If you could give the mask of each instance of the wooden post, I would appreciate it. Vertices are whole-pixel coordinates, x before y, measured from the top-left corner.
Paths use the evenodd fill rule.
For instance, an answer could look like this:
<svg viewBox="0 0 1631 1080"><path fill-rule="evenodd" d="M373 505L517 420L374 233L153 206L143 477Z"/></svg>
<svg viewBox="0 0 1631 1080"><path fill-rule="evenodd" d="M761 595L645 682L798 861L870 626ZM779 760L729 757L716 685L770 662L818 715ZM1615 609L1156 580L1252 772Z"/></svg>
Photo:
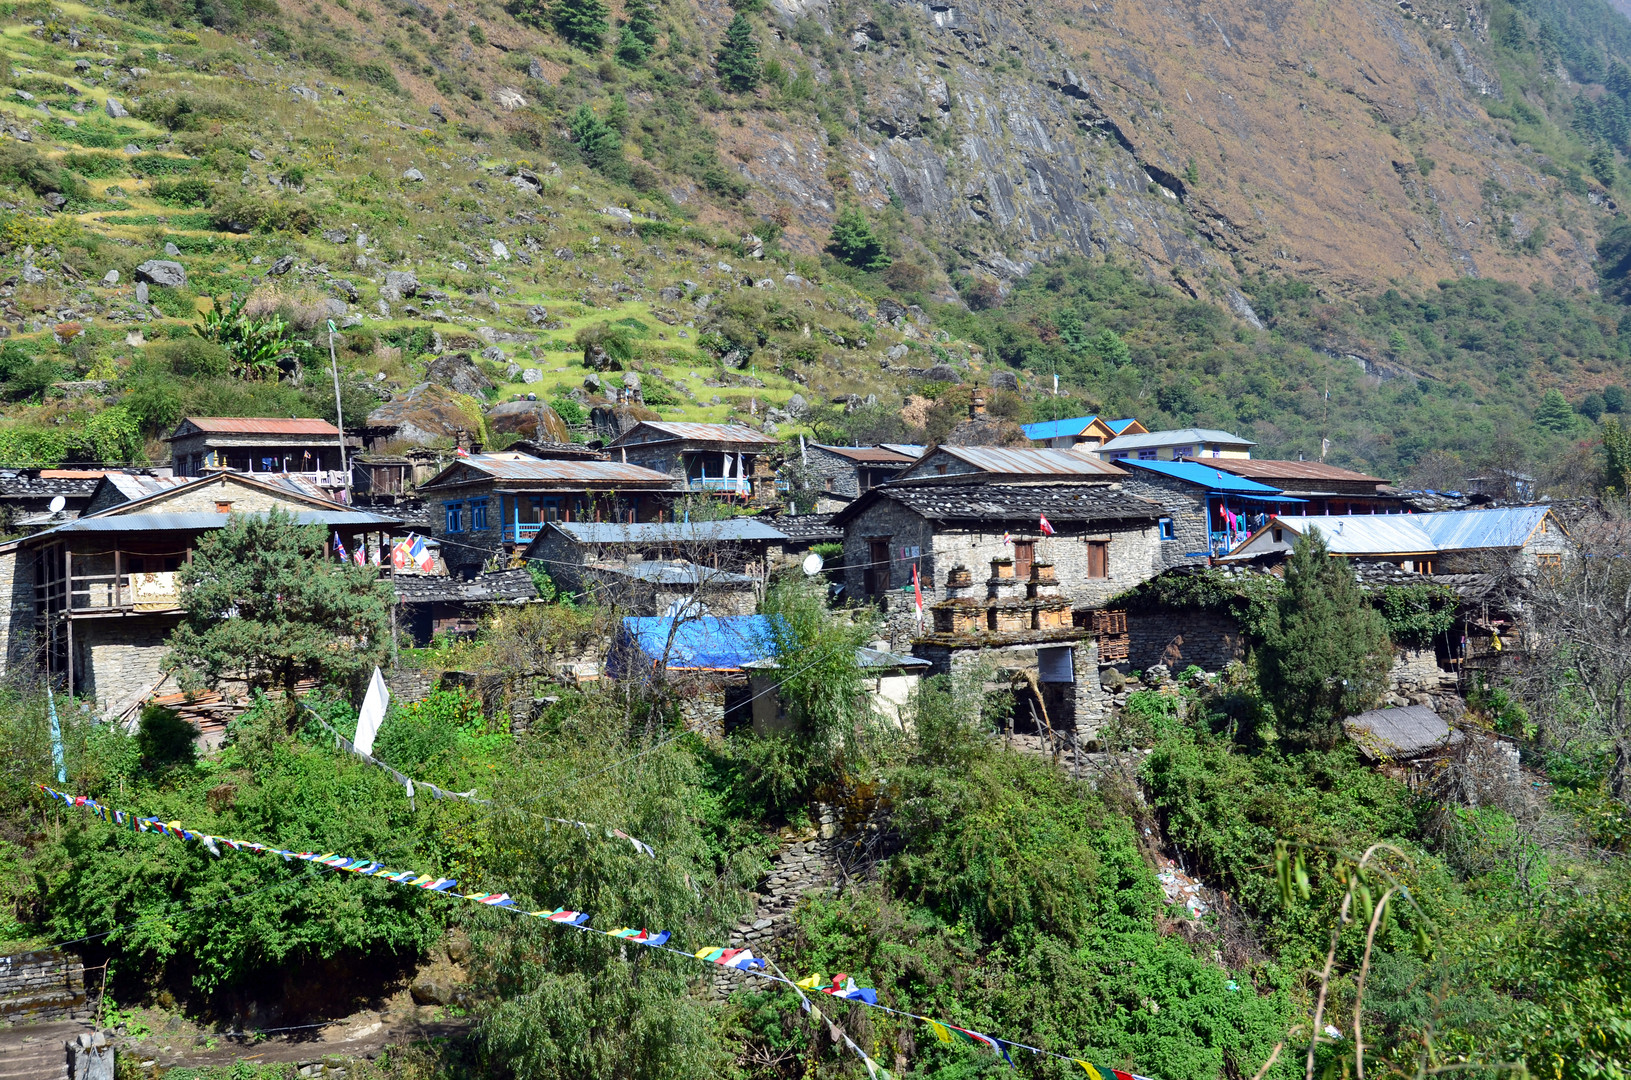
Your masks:
<svg viewBox="0 0 1631 1080"><path fill-rule="evenodd" d="M122 608L122 552L115 548L114 555L115 570L114 579L114 608Z"/></svg>
<svg viewBox="0 0 1631 1080"><path fill-rule="evenodd" d="M72 614L72 557L71 552L65 544L64 548L65 570L65 594L64 617L66 621L66 690L72 696L74 685L74 640Z"/></svg>

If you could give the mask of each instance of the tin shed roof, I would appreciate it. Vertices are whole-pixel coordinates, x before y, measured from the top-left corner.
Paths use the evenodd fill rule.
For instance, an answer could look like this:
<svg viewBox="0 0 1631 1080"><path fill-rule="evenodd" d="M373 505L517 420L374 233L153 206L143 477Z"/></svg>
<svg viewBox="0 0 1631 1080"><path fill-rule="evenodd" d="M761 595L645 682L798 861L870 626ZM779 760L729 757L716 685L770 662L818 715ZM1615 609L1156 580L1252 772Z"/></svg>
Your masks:
<svg viewBox="0 0 1631 1080"><path fill-rule="evenodd" d="M1119 463L1124 467L1155 473L1222 493L1267 496L1279 495L1282 489L1237 476L1212 466L1192 461L1174 461L1170 462L1129 460Z"/></svg>
<svg viewBox="0 0 1631 1080"><path fill-rule="evenodd" d="M690 422L658 421L645 420L612 442L610 446L635 445L639 442L685 440L708 442L724 442L768 446L778 445L779 440L743 426ZM666 440L635 440L630 437L643 430L658 432L670 437Z"/></svg>
<svg viewBox="0 0 1631 1080"><path fill-rule="evenodd" d="M822 450L858 463L869 464L909 464L918 455L909 455L881 446L857 447L848 447L837 445L811 444L812 448Z"/></svg>
<svg viewBox="0 0 1631 1080"><path fill-rule="evenodd" d="M1265 459L1240 459L1236 458L1202 459L1185 458L1186 461L1196 461L1210 468L1217 468L1235 475L1265 482L1331 482L1379 484L1388 483L1385 479L1315 461L1285 461Z"/></svg>
<svg viewBox="0 0 1631 1080"><path fill-rule="evenodd" d="M941 445L903 472L896 480L924 480L934 483L959 482L954 478L946 478L923 471L926 462L937 452L942 452L986 474L1005 476L1065 479L1094 477L1105 479L1124 476L1124 471L1114 465L1094 457L1062 449L985 447L979 446Z"/></svg>
<svg viewBox="0 0 1631 1080"><path fill-rule="evenodd" d="M190 434L189 427L208 434L263 434L293 436L339 437L339 430L326 420L311 418L237 418L215 417L184 417L167 441Z"/></svg>
<svg viewBox="0 0 1631 1080"><path fill-rule="evenodd" d="M1251 441L1228 432L1215 429L1185 428L1119 436L1100 447L1100 451L1115 451L1145 449L1192 444L1219 444L1244 447L1257 445Z"/></svg>

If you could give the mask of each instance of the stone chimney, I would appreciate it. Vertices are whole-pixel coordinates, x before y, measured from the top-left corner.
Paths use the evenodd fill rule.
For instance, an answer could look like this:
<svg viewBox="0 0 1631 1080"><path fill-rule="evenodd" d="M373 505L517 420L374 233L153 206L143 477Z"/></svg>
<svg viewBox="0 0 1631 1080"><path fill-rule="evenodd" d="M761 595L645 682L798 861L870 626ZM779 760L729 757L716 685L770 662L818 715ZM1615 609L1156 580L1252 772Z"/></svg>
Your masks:
<svg viewBox="0 0 1631 1080"><path fill-rule="evenodd" d="M976 387L971 392L969 411L969 419L979 419L984 416L986 407L983 389Z"/></svg>

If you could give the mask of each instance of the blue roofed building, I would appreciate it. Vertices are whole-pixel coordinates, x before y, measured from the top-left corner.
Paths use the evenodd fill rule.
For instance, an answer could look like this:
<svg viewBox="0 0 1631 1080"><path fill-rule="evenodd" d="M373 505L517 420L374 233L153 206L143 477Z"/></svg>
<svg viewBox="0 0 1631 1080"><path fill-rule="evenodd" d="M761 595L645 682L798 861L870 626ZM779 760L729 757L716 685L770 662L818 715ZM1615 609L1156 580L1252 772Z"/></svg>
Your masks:
<svg viewBox="0 0 1631 1080"><path fill-rule="evenodd" d="M1167 513L1161 523L1163 538L1177 540L1184 561L1198 561L1225 554L1274 514L1300 512L1306 501L1286 494L1283 488L1234 475L1219 466L1193 461L1156 461L1124 460L1117 463L1129 474L1121 484L1122 490L1160 504Z"/></svg>
<svg viewBox="0 0 1631 1080"><path fill-rule="evenodd" d="M1108 442L1120 436L1143 433L1147 430L1136 419L1128 418L1113 420L1094 415L1038 422L1022 425L1026 437L1041 447L1060 449L1077 449L1083 452L1095 451Z"/></svg>
<svg viewBox="0 0 1631 1080"><path fill-rule="evenodd" d="M1487 572L1515 562L1521 571L1560 565L1571 549L1567 535L1548 505L1536 505L1399 515L1273 515L1229 553L1231 561L1284 556L1301 536L1318 529L1332 556L1387 563L1421 574Z"/></svg>

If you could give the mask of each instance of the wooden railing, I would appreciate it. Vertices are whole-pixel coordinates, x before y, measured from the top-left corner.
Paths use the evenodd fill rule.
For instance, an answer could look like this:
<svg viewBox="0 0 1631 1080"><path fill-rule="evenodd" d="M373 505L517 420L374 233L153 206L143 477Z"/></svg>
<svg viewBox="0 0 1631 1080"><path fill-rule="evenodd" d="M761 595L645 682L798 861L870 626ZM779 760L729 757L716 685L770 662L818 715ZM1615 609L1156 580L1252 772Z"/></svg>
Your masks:
<svg viewBox="0 0 1631 1080"><path fill-rule="evenodd" d="M177 571L161 571L141 573L75 575L70 578L70 609L75 610L166 610L180 607L180 591Z"/></svg>

